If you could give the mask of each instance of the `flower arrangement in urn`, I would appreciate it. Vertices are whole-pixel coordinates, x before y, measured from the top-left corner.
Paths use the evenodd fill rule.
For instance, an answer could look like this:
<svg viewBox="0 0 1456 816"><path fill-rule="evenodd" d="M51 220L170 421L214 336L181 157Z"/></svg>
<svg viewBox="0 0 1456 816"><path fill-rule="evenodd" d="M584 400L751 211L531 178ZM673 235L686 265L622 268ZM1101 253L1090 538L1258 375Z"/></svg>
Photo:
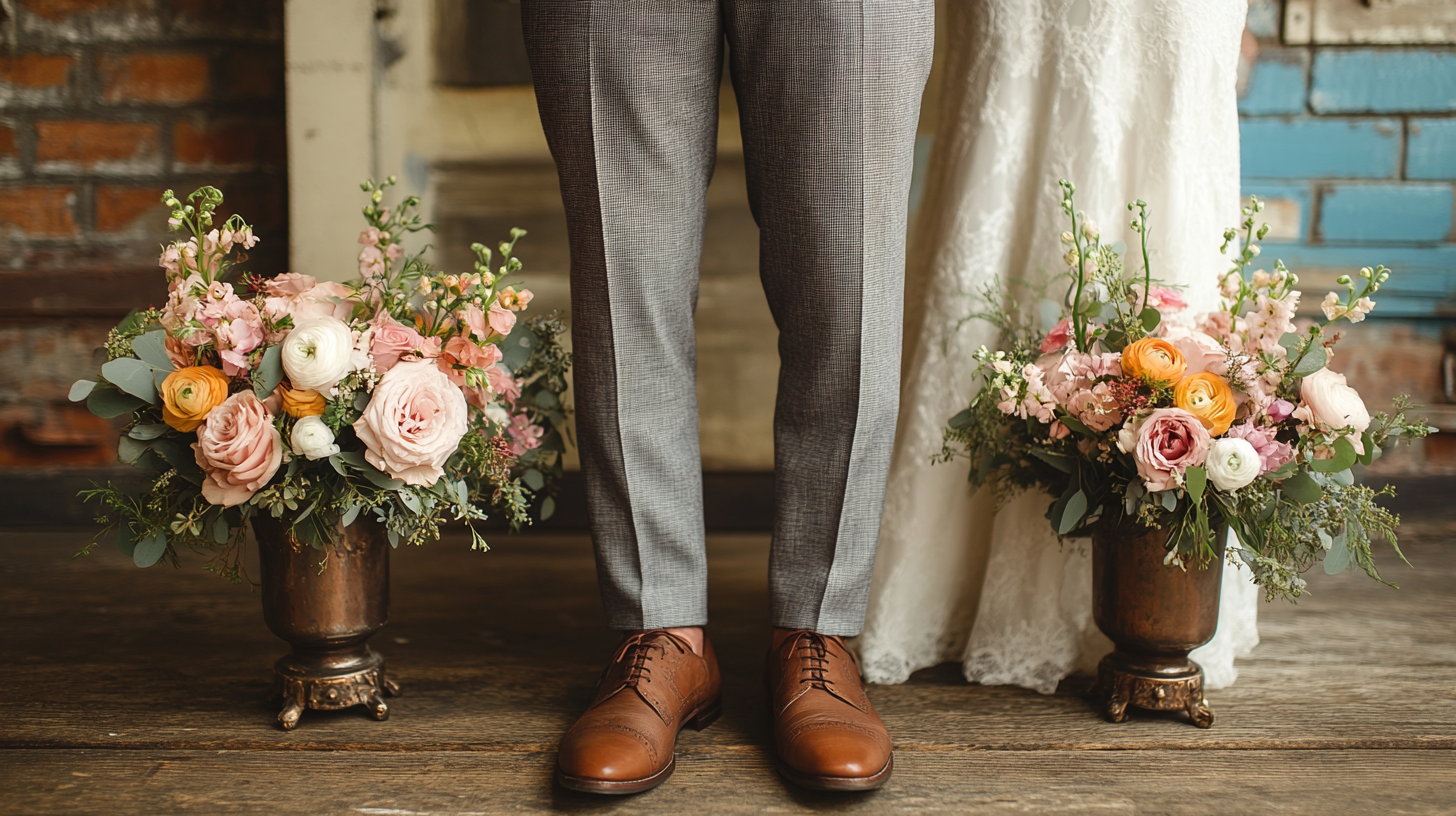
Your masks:
<svg viewBox="0 0 1456 816"><path fill-rule="evenodd" d="M974 484L996 481L1009 493L1034 488L1055 497L1045 514L1057 535L1093 537L1094 602L1097 622L1119 647L1120 662L1110 674L1105 659L1102 682L1112 696L1108 716L1119 721L1128 702L1150 708L1187 708L1197 725L1213 721L1201 694L1201 673L1185 655L1213 636L1226 527L1238 535L1228 559L1249 569L1268 597L1298 598L1307 588L1301 574L1320 560L1331 574L1354 565L1378 579L1370 542L1384 538L1395 550L1398 519L1377 503L1377 491L1354 482L1352 466L1370 463L1386 447L1433 430L1405 417L1406 399L1397 400L1394 412L1371 415L1357 392L1333 368L1336 322L1360 322L1375 307L1372 297L1392 274L1383 267L1361 269L1321 302L1325 320L1301 329L1295 323L1298 278L1277 261L1272 272L1251 269L1268 226L1254 226L1262 205L1251 197L1241 227L1224 232L1223 251L1235 246L1238 254L1218 282L1221 306L1208 314L1191 314L1181 293L1156 281L1149 262L1148 206L1141 200L1128 205L1141 246L1141 274L1130 271L1124 246L1103 243L1096 225L1074 206L1074 186L1063 180L1061 206L1072 228L1063 233L1068 287L1060 320L1047 332L1001 291L986 292L993 307L973 317L989 320L1002 331L1001 350L980 349L974 357L982 382L969 407L949 420L939 461L967 457ZM1193 685L1167 686L1175 676Z"/></svg>
<svg viewBox="0 0 1456 816"><path fill-rule="evenodd" d="M171 292L163 308L132 313L109 335L99 379L75 383L70 396L103 417L130 416L119 445L120 458L148 473L149 483L138 497L108 484L82 494L106 505L100 520L140 567L175 558L180 547L217 553L209 568L240 579L239 547L250 519L270 519L286 528L289 540L322 549L363 516L382 526L391 545L436 539L444 521L476 522L493 506L518 525L553 512L552 490L560 474L566 408L560 403L570 356L555 342L563 327L553 318L519 321L533 295L509 284L522 265L513 253L520 229L494 253L479 244L473 272L445 275L404 249L402 239L427 227L415 212L419 199L408 198L392 209L382 204L392 180L367 183L357 278L344 284L292 272L268 278L237 271L258 238L238 214L214 225L222 193L206 186L182 200L169 191L164 196L171 228L188 236L165 247L159 259ZM471 526L475 546L485 547L480 534Z"/></svg>

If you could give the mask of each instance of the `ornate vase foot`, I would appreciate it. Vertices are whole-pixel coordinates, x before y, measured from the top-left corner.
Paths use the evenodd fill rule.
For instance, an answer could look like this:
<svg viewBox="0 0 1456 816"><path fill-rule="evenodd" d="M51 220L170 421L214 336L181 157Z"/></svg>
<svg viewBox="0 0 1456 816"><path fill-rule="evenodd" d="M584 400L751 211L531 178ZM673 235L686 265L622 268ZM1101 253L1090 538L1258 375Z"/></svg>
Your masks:
<svg viewBox="0 0 1456 816"><path fill-rule="evenodd" d="M1109 722L1118 723L1127 720L1129 707L1163 711L1185 711L1194 725L1205 729L1212 725L1214 716L1203 694L1203 676L1201 666L1185 657L1130 654L1115 650L1099 663L1099 677L1095 693L1106 698L1105 715Z"/></svg>
<svg viewBox="0 0 1456 816"><path fill-rule="evenodd" d="M399 696L399 688L395 682L386 677L383 658L366 645L361 644L349 649L322 653L294 652L280 659L275 666L275 694L284 704L277 721L284 730L294 730L305 710L339 710L363 704L374 719L383 721L389 717L389 709L384 696Z"/></svg>

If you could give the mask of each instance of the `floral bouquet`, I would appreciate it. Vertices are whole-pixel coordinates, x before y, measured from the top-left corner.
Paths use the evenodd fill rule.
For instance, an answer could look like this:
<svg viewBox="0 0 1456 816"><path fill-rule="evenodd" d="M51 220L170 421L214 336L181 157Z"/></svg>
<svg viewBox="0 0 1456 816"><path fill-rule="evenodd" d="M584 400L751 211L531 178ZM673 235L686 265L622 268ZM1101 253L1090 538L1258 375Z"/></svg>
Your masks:
<svg viewBox="0 0 1456 816"><path fill-rule="evenodd" d="M560 401L570 360L555 340L563 328L554 318L517 321L533 295L507 282L523 265L513 254L521 229L500 245L499 267L492 270L493 252L477 243L474 272L443 275L403 249L402 238L424 229L411 197L393 209L383 206L385 184L367 183L358 278L349 283L323 282L296 272L265 279L236 269L259 239L238 214L214 227L221 192L205 186L181 201L170 191L164 194L171 228L191 235L164 248L160 260L171 291L164 308L134 312L109 334L99 379L75 383L70 395L100 417L130 416L120 441L119 457L147 474L147 485L138 497L109 484L82 493L105 504L100 521L141 568L177 556L178 547L217 553L209 568L239 579L239 551L249 519L263 514L285 525L292 540L321 548L364 514L383 525L393 546L437 538L442 521L481 521L491 505L517 525L529 522L533 504L543 518L554 510L550 491L559 478L566 410ZM474 546L486 544L472 525Z"/></svg>
<svg viewBox="0 0 1456 816"><path fill-rule="evenodd" d="M1251 197L1241 229L1224 232L1223 252L1238 243L1241 250L1219 282L1222 305L1214 313L1191 315L1180 292L1157 284L1149 265L1147 204L1134 201L1131 228L1141 239L1141 276L1127 269L1124 246L1103 244L1096 225L1074 207L1074 186L1062 181L1062 207L1072 226L1062 237L1070 282L1060 321L1046 334L1002 291L987 292L992 308L973 317L989 320L1001 330L1005 350L980 349L975 356L983 383L968 408L949 420L940 461L966 456L975 485L994 479L1010 490L1041 489L1056 497L1045 514L1059 536L1086 535L1095 523L1169 529L1168 564L1205 563L1216 555L1216 531L1226 524L1241 542L1229 555L1245 563L1269 596L1299 597L1306 587L1300 574L1319 560L1333 574L1353 563L1378 580L1370 540L1384 537L1395 549L1398 519L1376 503L1377 491L1354 483L1351 467L1372 462L1384 447L1434 430L1406 419L1404 397L1390 414L1371 415L1344 376L1328 368L1338 336L1330 330L1340 319L1358 323L1376 306L1371 297L1391 275L1383 266L1338 279L1345 293L1331 292L1322 303L1325 321L1300 330L1295 323L1298 278L1277 261L1272 272L1250 270L1268 226L1254 227L1262 205Z"/></svg>

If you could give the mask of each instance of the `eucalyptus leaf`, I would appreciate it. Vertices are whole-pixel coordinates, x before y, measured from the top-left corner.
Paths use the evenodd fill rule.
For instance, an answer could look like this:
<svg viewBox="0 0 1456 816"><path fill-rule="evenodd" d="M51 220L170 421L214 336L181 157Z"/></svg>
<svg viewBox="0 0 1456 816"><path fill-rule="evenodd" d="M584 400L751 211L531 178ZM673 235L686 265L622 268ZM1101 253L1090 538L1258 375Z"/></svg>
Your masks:
<svg viewBox="0 0 1456 816"><path fill-rule="evenodd" d="M1347 438L1341 437L1333 444L1334 454L1331 459L1315 459L1309 462L1310 470L1321 473L1334 473L1348 469L1356 463L1356 453L1354 447Z"/></svg>
<svg viewBox="0 0 1456 816"><path fill-rule="evenodd" d="M1161 504L1165 510L1171 513L1176 510L1178 501L1175 490L1166 490L1159 493Z"/></svg>
<svg viewBox="0 0 1456 816"><path fill-rule="evenodd" d="M342 517L342 525L346 527L350 526L357 518L362 509L362 505L358 504L352 504L347 508Z"/></svg>
<svg viewBox="0 0 1456 816"><path fill-rule="evenodd" d="M93 389L86 399L88 409L95 415L105 418L112 418L133 412L146 404L144 400L121 392L109 383L104 383Z"/></svg>
<svg viewBox="0 0 1456 816"><path fill-rule="evenodd" d="M283 378L284 373L281 363L282 345L273 345L267 349L259 362L253 375L253 381L255 389L260 398L265 398L274 391Z"/></svg>
<svg viewBox="0 0 1456 816"><path fill-rule="evenodd" d="M215 543L222 545L226 544L231 534L231 528L227 520L224 515L219 515L213 527L213 535Z"/></svg>
<svg viewBox="0 0 1456 816"><path fill-rule="evenodd" d="M1294 376L1303 377L1312 374L1324 367L1328 361L1328 355L1323 346L1315 343L1309 349L1293 370Z"/></svg>
<svg viewBox="0 0 1456 816"><path fill-rule="evenodd" d="M1353 486L1354 481L1353 470L1345 470L1330 474L1331 481L1343 486Z"/></svg>
<svg viewBox="0 0 1456 816"><path fill-rule="evenodd" d="M155 368L170 372L176 369L166 351L165 345L166 331L158 330L138 336L132 339L131 344L133 350L139 359Z"/></svg>
<svg viewBox="0 0 1456 816"><path fill-rule="evenodd" d="M1281 487L1285 495L1302 504L1317 502L1322 498L1323 492L1320 486L1308 473L1299 472L1281 482Z"/></svg>
<svg viewBox="0 0 1456 816"><path fill-rule="evenodd" d="M401 501L409 510L417 515L422 514L423 509L419 499L412 491L399 491L398 495Z"/></svg>
<svg viewBox="0 0 1456 816"><path fill-rule="evenodd" d="M95 381L87 380L78 380L72 385L68 395L69 400L73 402L85 401L97 384Z"/></svg>
<svg viewBox="0 0 1456 816"><path fill-rule="evenodd" d="M119 438L118 449L118 456L119 460L125 463L130 464L136 461L147 449L147 445L128 436L123 436Z"/></svg>
<svg viewBox="0 0 1456 816"><path fill-rule="evenodd" d="M1148 306L1142 310L1139 316L1140 321L1145 331L1150 334L1154 332L1160 324L1162 319L1161 313L1154 307Z"/></svg>
<svg viewBox="0 0 1456 816"><path fill-rule="evenodd" d="M370 395L366 392L361 390L355 394L352 403L354 408L362 412L366 409L370 401Z"/></svg>
<svg viewBox="0 0 1456 816"><path fill-rule="evenodd" d="M541 489L544 485L544 476L539 470L532 468L526 470L523 474L523 479L528 487L533 491Z"/></svg>
<svg viewBox="0 0 1456 816"><path fill-rule="evenodd" d="M1293 332L1288 332L1280 336L1278 341L1279 345L1285 349L1292 356L1298 352L1298 348L1304 340L1305 335Z"/></svg>
<svg viewBox="0 0 1456 816"><path fill-rule="evenodd" d="M957 430L961 430L968 427L972 424L974 417L974 412L970 407L959 412L948 421L948 426L953 429Z"/></svg>
<svg viewBox="0 0 1456 816"><path fill-rule="evenodd" d="M377 487L387 490L396 491L403 487L405 483L400 480L393 479L389 477L381 471L366 463L363 467L358 468L365 478Z"/></svg>
<svg viewBox="0 0 1456 816"><path fill-rule="evenodd" d="M147 568L157 563L166 551L167 543L165 535L161 533L155 533L138 541L132 554L135 565L141 568Z"/></svg>
<svg viewBox="0 0 1456 816"><path fill-rule="evenodd" d="M1063 509L1062 515L1057 529L1058 535L1065 535L1077 526L1087 512L1087 498L1083 490L1078 490L1068 501Z"/></svg>
<svg viewBox="0 0 1456 816"><path fill-rule="evenodd" d="M1350 565L1350 552L1343 537L1339 539L1333 540L1330 549L1325 554L1323 561L1324 571L1328 574L1333 575L1342 572Z"/></svg>
<svg viewBox="0 0 1456 816"><path fill-rule="evenodd" d="M399 533L392 527L387 529L388 539L392 548L397 548L399 543Z"/></svg>
<svg viewBox="0 0 1456 816"><path fill-rule="evenodd" d="M327 457L327 460L333 469L339 474L347 477L347 473L337 454Z"/></svg>
<svg viewBox="0 0 1456 816"><path fill-rule="evenodd" d="M518 324L514 331L507 337L500 342L503 356L502 361L514 373L528 361L531 353L538 344L538 338L527 328Z"/></svg>
<svg viewBox="0 0 1456 816"><path fill-rule="evenodd" d="M119 390L155 405L158 397L152 374L153 368L141 360L128 357L122 357L108 362L102 366L102 375Z"/></svg>
<svg viewBox="0 0 1456 816"><path fill-rule="evenodd" d="M543 501L541 507L541 518L543 521L551 518L554 514L556 510L556 504L554 498L548 496Z"/></svg>
<svg viewBox="0 0 1456 816"><path fill-rule="evenodd" d="M161 436L171 430L169 426L159 423L138 425L130 429L127 435L133 439L140 440L151 440Z"/></svg>

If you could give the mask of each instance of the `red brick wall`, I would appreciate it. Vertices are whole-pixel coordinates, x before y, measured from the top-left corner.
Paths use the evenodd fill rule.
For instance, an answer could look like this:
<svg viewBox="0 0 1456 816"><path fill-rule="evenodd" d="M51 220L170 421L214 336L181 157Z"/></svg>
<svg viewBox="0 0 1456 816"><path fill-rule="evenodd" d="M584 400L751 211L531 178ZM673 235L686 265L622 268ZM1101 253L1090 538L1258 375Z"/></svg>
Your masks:
<svg viewBox="0 0 1456 816"><path fill-rule="evenodd" d="M282 0L15 0L15 48L0 43L0 387L0 467L110 463L114 459L108 427L71 412L65 398L70 381L93 373L96 362L90 355L117 317L134 307L160 303L166 294L155 256L168 235L159 196L169 187L181 194L207 183L223 189L229 207L245 213L262 239L249 265L260 272L280 272L287 256L287 193L283 87Z"/></svg>

